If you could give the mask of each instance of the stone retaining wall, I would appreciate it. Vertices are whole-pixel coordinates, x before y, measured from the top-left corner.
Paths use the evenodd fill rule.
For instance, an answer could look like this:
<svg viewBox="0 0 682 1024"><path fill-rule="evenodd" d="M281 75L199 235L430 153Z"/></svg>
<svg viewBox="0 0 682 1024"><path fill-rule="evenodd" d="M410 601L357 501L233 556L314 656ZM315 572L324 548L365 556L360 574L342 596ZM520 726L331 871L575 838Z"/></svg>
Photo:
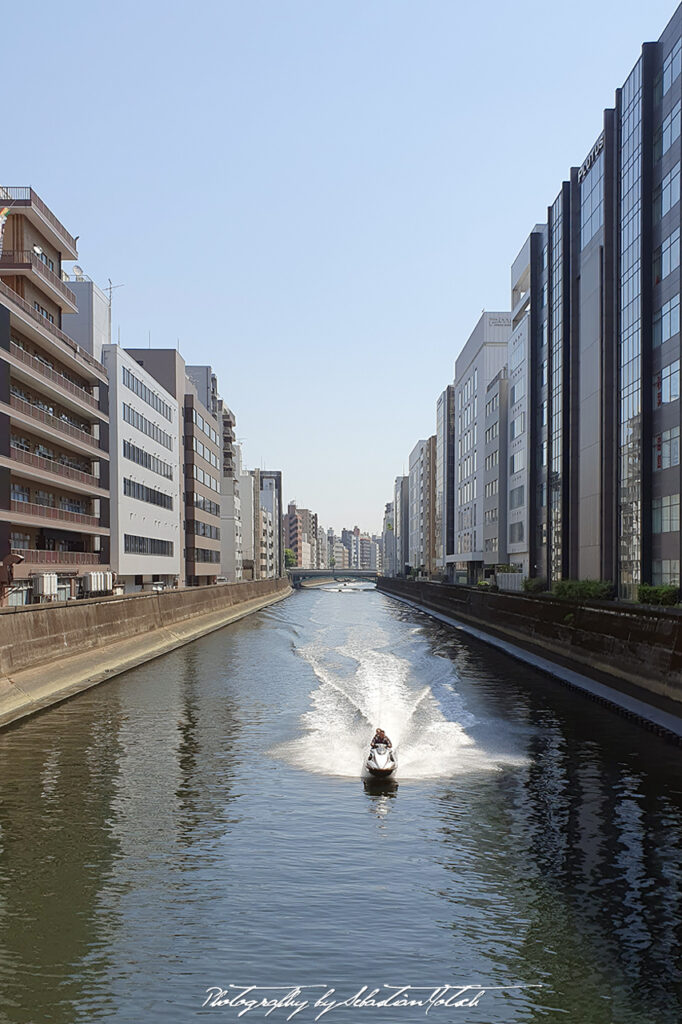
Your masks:
<svg viewBox="0 0 682 1024"><path fill-rule="evenodd" d="M88 600L0 609L0 727L206 634L289 595L292 591L288 579L284 578Z"/></svg>
<svg viewBox="0 0 682 1024"><path fill-rule="evenodd" d="M580 605L550 597L488 591L484 589L424 582L381 578L378 582L379 589L414 602L426 608L535 649L550 658L553 654L570 661L588 674L590 669L612 676L616 685L619 678L642 689L682 703L682 615L678 610L602 602Z"/></svg>

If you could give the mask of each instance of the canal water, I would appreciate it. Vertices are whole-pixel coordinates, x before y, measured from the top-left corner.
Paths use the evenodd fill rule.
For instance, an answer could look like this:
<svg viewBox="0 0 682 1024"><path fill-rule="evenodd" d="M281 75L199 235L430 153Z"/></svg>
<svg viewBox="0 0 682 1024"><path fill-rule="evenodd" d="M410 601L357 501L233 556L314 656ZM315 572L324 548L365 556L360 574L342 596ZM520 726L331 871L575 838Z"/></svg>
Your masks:
<svg viewBox="0 0 682 1024"><path fill-rule="evenodd" d="M0 735L0 1021L9 1024L88 1024L97 1021L184 1023L195 1019L406 1024L423 1021L488 1024L677 1024L682 1018L682 781L679 749L503 655L375 591L357 586L307 591L101 686ZM361 778L363 756L376 725L384 726L399 752L397 787L365 785Z"/></svg>

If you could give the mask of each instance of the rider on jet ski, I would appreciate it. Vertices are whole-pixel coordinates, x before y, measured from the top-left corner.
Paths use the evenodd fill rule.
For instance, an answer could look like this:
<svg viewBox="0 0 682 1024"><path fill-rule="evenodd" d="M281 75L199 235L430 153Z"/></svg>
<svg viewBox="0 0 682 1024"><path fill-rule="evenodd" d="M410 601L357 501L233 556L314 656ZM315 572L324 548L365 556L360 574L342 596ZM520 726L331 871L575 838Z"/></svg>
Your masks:
<svg viewBox="0 0 682 1024"><path fill-rule="evenodd" d="M371 742L371 748L375 748L379 745L384 745L391 749L392 744L382 728L377 728L375 735Z"/></svg>

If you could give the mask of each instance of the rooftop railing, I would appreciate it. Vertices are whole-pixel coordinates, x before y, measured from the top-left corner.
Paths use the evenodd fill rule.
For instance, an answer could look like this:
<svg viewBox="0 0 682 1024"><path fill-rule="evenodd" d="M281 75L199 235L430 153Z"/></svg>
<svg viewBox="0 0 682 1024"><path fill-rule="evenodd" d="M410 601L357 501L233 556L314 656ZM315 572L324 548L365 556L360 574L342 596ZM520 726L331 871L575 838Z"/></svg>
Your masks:
<svg viewBox="0 0 682 1024"><path fill-rule="evenodd" d="M0 186L0 200L10 200L11 204L24 205L33 205L68 244L72 250L76 252L76 239L72 236L44 202L31 187L22 187Z"/></svg>

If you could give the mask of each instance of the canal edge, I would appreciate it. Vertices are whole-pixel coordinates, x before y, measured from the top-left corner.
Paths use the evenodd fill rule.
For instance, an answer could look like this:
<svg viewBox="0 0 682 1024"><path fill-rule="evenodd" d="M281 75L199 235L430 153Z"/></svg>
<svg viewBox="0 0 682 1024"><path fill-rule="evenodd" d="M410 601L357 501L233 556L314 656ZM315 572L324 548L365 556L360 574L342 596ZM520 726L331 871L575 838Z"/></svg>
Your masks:
<svg viewBox="0 0 682 1024"><path fill-rule="evenodd" d="M211 615L176 623L139 636L120 640L86 653L65 658L55 664L47 663L0 678L0 708L10 702L11 706L0 713L0 732L19 724L27 718L46 710L74 697L87 690L258 612L291 596L292 587L284 591L233 606L229 614ZM50 669L50 683L41 686L42 676ZM189 627L187 631L181 630L184 625Z"/></svg>

